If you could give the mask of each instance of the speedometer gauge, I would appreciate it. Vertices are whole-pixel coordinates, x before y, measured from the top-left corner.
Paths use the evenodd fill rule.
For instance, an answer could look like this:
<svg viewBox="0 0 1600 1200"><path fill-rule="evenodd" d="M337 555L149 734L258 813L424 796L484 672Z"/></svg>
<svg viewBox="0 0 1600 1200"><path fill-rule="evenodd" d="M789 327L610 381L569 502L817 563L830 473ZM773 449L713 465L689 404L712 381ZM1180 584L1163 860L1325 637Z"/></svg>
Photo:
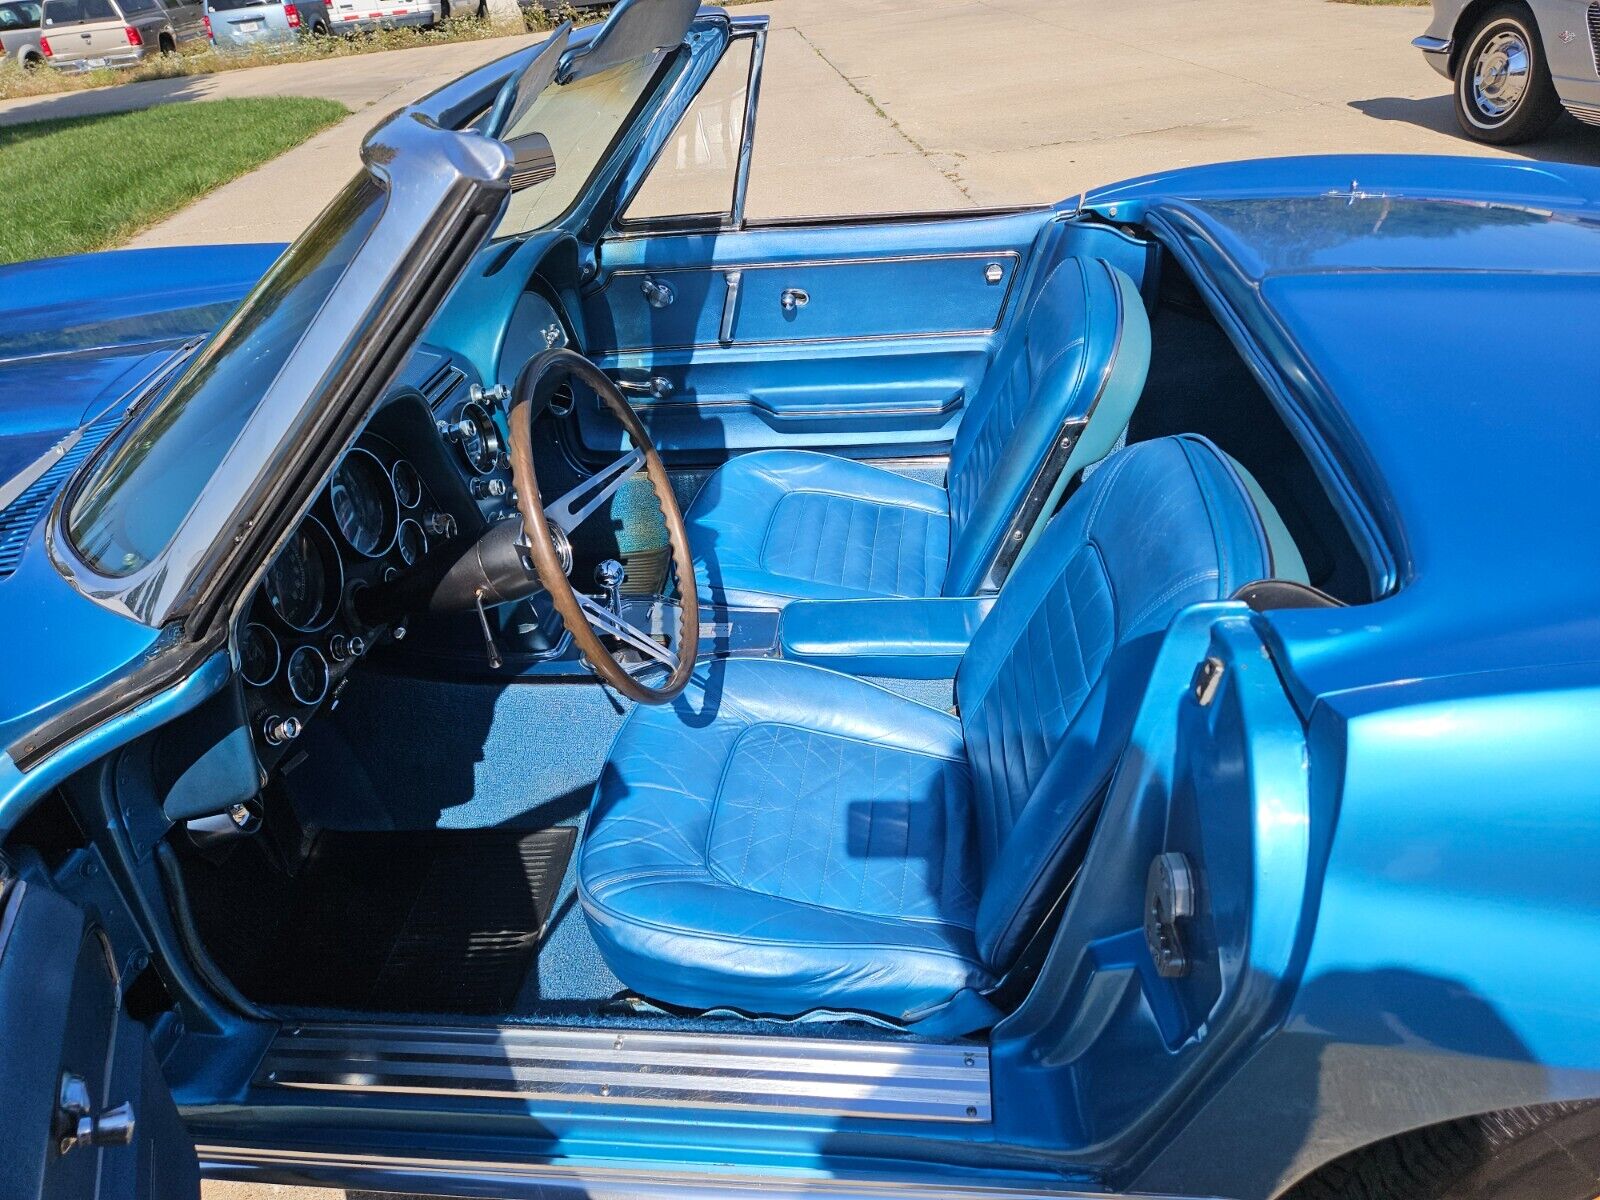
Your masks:
<svg viewBox="0 0 1600 1200"><path fill-rule="evenodd" d="M374 455L364 449L355 449L346 454L329 482L329 500L336 526L348 545L365 557L378 557L387 552L393 541L399 514L395 488L389 474Z"/></svg>
<svg viewBox="0 0 1600 1200"><path fill-rule="evenodd" d="M343 571L336 545L326 528L314 518L307 518L296 530L267 572L263 586L268 605L275 616L291 629L302 632L313 632L327 625L337 610L343 595Z"/></svg>

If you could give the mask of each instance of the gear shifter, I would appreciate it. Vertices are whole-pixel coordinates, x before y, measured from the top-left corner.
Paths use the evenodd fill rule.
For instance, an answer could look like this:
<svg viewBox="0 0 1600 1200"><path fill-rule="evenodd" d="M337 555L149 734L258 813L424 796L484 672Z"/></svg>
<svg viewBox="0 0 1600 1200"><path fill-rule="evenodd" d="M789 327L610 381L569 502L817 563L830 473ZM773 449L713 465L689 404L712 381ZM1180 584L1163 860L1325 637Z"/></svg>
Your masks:
<svg viewBox="0 0 1600 1200"><path fill-rule="evenodd" d="M594 574L595 582L603 591L605 603L613 616L621 620L621 588L626 576L624 565L615 559L608 559L601 562L596 568Z"/></svg>

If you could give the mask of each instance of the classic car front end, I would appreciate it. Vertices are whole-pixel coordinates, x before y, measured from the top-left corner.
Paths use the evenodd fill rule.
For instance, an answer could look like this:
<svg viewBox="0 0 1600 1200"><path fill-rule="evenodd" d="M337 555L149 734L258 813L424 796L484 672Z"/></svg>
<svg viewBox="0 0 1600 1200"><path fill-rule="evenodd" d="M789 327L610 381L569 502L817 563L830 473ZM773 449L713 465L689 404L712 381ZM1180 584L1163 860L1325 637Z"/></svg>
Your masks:
<svg viewBox="0 0 1600 1200"><path fill-rule="evenodd" d="M0 1151L21 1196L193 1196L199 1175L457 1195L1444 1195L1421 1177L1487 1198L1593 1194L1600 1046L1588 980L1593 923L1597 593L1585 502L1600 443L1578 313L1600 288L1600 172L1505 162L1335 157L1231 164L1130 181L1046 209L760 225L744 213L766 29L763 18L624 0L605 23L486 66L388 120L365 145L363 171L295 245L164 258L175 288L143 290L154 259L117 254L8 268L0 481L0 618L8 634L0 728L0 1094ZM710 129L732 129L723 211L672 204ZM733 62L738 122L699 119L706 80Z"/></svg>

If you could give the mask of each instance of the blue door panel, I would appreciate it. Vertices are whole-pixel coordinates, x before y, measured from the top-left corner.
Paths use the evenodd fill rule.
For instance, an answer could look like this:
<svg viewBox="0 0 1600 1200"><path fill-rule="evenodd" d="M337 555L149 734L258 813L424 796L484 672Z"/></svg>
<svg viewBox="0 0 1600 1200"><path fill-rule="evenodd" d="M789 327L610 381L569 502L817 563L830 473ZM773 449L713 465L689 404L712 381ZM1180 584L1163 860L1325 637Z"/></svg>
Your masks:
<svg viewBox="0 0 1600 1200"><path fill-rule="evenodd" d="M779 227L710 233L617 237L601 245L599 273L582 300L589 355L611 374L641 386L630 395L667 458L709 460L730 452L776 447L826 448L867 456L944 453L1011 317L1030 251L1049 209L965 219ZM583 448L601 454L618 446L621 432L595 404L581 403L575 422ZM804 293L804 302L786 308L781 299L788 288ZM736 305L728 307L729 279L737 274Z"/></svg>
<svg viewBox="0 0 1600 1200"><path fill-rule="evenodd" d="M914 454L939 451L953 436L965 403L981 380L991 358L986 343L963 337L918 339L915 358L909 357L904 343L884 342L769 345L758 367L737 347L635 352L603 358L602 366L626 382L663 378L672 388L664 398L635 394L628 397L659 447L739 451L775 446L836 448L854 442L871 445L881 453ZM592 395L580 402L576 415L584 445L595 450L621 450L622 430Z"/></svg>
<svg viewBox="0 0 1600 1200"><path fill-rule="evenodd" d="M987 333L997 327L1019 256L1014 250L989 253L948 254L678 268L644 267L618 270L608 278L600 302L611 325L610 342L617 350L893 337L949 333ZM671 290L673 303L657 308L645 296L663 285ZM722 339L732 278L737 278L728 341ZM785 291L804 292L804 305L783 306Z"/></svg>

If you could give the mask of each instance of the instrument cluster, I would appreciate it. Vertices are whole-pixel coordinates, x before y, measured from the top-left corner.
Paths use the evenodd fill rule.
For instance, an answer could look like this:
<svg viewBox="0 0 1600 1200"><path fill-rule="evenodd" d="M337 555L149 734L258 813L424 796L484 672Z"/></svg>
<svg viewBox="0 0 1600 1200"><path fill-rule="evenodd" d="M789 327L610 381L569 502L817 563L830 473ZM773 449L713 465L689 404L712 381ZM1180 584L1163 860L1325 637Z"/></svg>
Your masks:
<svg viewBox="0 0 1600 1200"><path fill-rule="evenodd" d="M237 641L240 677L247 686L247 704L264 766L281 755L300 733L306 719L324 703L335 702L350 667L383 635L403 636L403 627L391 628L362 608L363 591L377 584L389 584L422 563L432 547L457 535L456 517L438 503L417 467L394 444L369 432L341 460L307 516L298 525L268 569L253 598Z"/></svg>

